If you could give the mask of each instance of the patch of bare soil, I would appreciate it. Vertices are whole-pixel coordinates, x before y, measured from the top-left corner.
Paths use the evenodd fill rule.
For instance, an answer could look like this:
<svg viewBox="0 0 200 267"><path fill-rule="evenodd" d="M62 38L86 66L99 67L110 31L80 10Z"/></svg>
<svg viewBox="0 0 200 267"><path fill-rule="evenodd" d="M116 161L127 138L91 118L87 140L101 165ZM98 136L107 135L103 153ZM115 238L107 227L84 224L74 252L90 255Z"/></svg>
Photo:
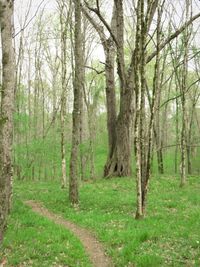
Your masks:
<svg viewBox="0 0 200 267"><path fill-rule="evenodd" d="M62 218L62 217L51 212L47 209L43 207L40 203L30 200L25 202L25 204L31 207L33 211L49 219L55 223L63 226L73 232L80 240L85 248L85 250L89 257L94 267L110 267L114 266L112 263L110 258L106 255L103 247L101 243L87 230L67 220Z"/></svg>

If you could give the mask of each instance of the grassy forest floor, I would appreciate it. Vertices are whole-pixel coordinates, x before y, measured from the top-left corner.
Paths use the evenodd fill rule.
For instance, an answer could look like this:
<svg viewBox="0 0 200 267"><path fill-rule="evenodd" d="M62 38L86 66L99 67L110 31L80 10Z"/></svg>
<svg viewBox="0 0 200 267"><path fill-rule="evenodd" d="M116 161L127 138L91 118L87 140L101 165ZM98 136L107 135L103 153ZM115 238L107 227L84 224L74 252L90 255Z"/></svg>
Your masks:
<svg viewBox="0 0 200 267"><path fill-rule="evenodd" d="M74 267L78 266L91 267L90 262L81 243L71 232L36 214L22 202L26 200L34 200L39 201L48 209L75 223L88 229L102 242L108 255L110 256L117 267L134 266L139 267L176 266L200 266L200 188L199 177L189 177L185 188L179 188L179 181L177 177L164 177L152 177L148 198L147 216L144 220L136 221L134 215L136 199L135 192L135 180L128 178L117 178L109 180L101 179L94 181L83 182L80 187L80 204L76 209L71 208L68 199L67 189L61 190L59 183L54 181L44 182L25 182L15 182L14 189L13 208L7 231L0 254L0 259L6 262L5 266L35 266L39 267L62 266L69 266Z"/></svg>

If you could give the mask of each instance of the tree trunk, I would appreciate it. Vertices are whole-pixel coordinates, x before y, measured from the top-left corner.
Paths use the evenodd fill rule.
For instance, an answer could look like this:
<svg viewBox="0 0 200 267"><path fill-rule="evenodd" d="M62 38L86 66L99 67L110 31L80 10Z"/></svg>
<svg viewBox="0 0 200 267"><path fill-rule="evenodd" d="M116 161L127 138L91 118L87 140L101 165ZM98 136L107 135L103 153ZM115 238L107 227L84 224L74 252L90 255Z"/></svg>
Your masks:
<svg viewBox="0 0 200 267"><path fill-rule="evenodd" d="M82 97L82 87L83 65L83 51L82 47L81 18L81 5L80 0L74 0L75 10L75 48L74 52L75 56L75 69L74 92L74 102L73 111L72 118L73 116L72 137L72 146L71 150L70 169L69 192L69 197L71 204L78 204L79 200L78 188L79 172L78 164L79 159L79 155L80 133L80 122L81 116L80 112Z"/></svg>
<svg viewBox="0 0 200 267"><path fill-rule="evenodd" d="M175 166L174 164L175 170L175 174L177 174L178 170L178 152L179 148L178 150L179 136L179 105L177 97L175 102L176 104L175 122L176 128L176 139L175 139L176 141L175 154L174 162ZM177 84L176 86L176 95L178 94L177 90L178 86Z"/></svg>
<svg viewBox="0 0 200 267"><path fill-rule="evenodd" d="M186 127L187 123L186 112L186 92L187 88L188 70L188 58L189 46L188 48L189 42L189 28L187 27L183 34L184 54L184 58L182 76L181 92L182 96L181 97L182 117L182 121L181 138L181 167L181 177L180 186L182 187L185 185L186 181L186 164L187 151L186 147L187 143L186 131L187 133ZM186 19L188 18L189 14L189 7L190 5L189 0L186 0Z"/></svg>
<svg viewBox="0 0 200 267"><path fill-rule="evenodd" d="M67 183L66 170L66 164L65 137L65 128L66 108L66 101L67 95L66 97L67 91L67 53L67 22L64 16L64 4L65 3L61 2L60 11L60 16L61 36L61 83L62 87L61 106L60 114L61 134L61 166L62 164L61 171L62 169L61 186L63 188L65 188Z"/></svg>
<svg viewBox="0 0 200 267"><path fill-rule="evenodd" d="M130 134L133 111L131 110L132 104L129 103L132 102L133 95L131 93L131 87L129 91L127 90L126 94L121 95L120 102L120 106L121 108L116 122L116 126L113 125L113 131L115 131L116 139L112 140L114 141L112 151L112 153L105 167L104 172L104 176L107 177L120 176L118 177L129 176L131 175L131 149Z"/></svg>
<svg viewBox="0 0 200 267"><path fill-rule="evenodd" d="M104 48L106 59L105 71L106 81L106 96L107 116L107 120L108 140L108 154L107 161L104 168L104 175L105 177L109 175L110 170L110 166L114 151L116 143L116 104L115 85L114 66L115 54L114 47L112 46L107 46L107 48Z"/></svg>
<svg viewBox="0 0 200 267"><path fill-rule="evenodd" d="M95 179L95 170L94 153L94 135L95 137L94 131L95 127L94 126L95 116L94 111L95 107L93 110L93 104L88 104L88 120L89 136L89 142L90 156L89 154L90 160L90 177L91 179Z"/></svg>
<svg viewBox="0 0 200 267"><path fill-rule="evenodd" d="M15 83L14 56L12 42L12 31L13 1L6 1L0 0L0 22L1 32L2 54L2 65L3 71L2 80L1 104L0 117L0 242L3 238L3 233L5 229L7 216L9 212L11 204L12 186L13 171L12 168L12 152L13 130L13 122L14 100L14 87Z"/></svg>
<svg viewBox="0 0 200 267"><path fill-rule="evenodd" d="M65 114L66 104L66 100L65 96L63 96L61 102L61 110L60 114L61 118L61 158L62 170L61 187L64 188L66 187L67 180L66 173L66 160L65 143Z"/></svg>
<svg viewBox="0 0 200 267"><path fill-rule="evenodd" d="M136 45L135 52L136 50L135 62L136 100L136 108L135 131L135 144L136 166L137 195L137 206L135 218L138 219L143 218L145 214L147 193L148 185L151 173L151 167L153 155L153 144L154 124L157 106L158 91L160 86L160 52L159 48L160 42L160 36L161 14L160 9L158 9L157 28L157 50L155 68L153 84L152 99L150 107L150 118L148 126L147 138L145 138L144 128L145 122L145 97L146 79L145 75L146 51L146 42L147 32L146 30L148 25L144 17L144 0L140 0L142 1L138 1L137 14Z"/></svg>
<svg viewBox="0 0 200 267"><path fill-rule="evenodd" d="M136 170L136 185L137 199L136 214L134 218L139 219L143 217L142 201L142 163L141 165L142 160L141 141L140 130L141 122L140 124L141 116L141 88L140 70L141 70L140 66L141 62L140 63L141 57L141 48L140 44L141 40L141 28L142 24L141 9L141 3L142 2L138 1L137 12L137 24L136 31L135 52L135 64L134 69L135 81L136 103L136 108L135 129L135 134L134 138L135 144L135 148Z"/></svg>
<svg viewBox="0 0 200 267"><path fill-rule="evenodd" d="M187 151L188 173L189 174L191 175L192 173L192 148L191 146L193 137L194 121L195 109L199 99L200 95L200 93L198 93L198 86L194 93L192 100L191 112L188 132L187 145Z"/></svg>
<svg viewBox="0 0 200 267"><path fill-rule="evenodd" d="M124 24L123 5L123 1L120 0L116 0L115 3L116 21L115 40L117 48L117 65L118 73L120 81L120 110L116 122L115 132L116 136L116 141L115 141L112 154L108 160L104 170L104 174L106 177L117 176L129 176L131 173L131 151L130 132L133 113L132 111L133 101L133 90L131 82L131 76L127 72L125 67L124 50Z"/></svg>
<svg viewBox="0 0 200 267"><path fill-rule="evenodd" d="M112 36L106 37L104 30L96 22L92 16L88 13L86 9L83 9L84 14L91 23L99 35L104 50L105 58L105 65L106 97L107 119L108 141L108 152L107 161L104 167L104 176L106 177L110 175L110 173L112 177L113 166L117 164L111 162L116 161L113 156L115 152L116 146L115 148L116 142L116 120L117 116L116 111L116 105L115 82L115 76L114 72L115 54L116 56L115 48L115 44ZM114 4L112 18L110 27L113 34L116 34L116 8Z"/></svg>

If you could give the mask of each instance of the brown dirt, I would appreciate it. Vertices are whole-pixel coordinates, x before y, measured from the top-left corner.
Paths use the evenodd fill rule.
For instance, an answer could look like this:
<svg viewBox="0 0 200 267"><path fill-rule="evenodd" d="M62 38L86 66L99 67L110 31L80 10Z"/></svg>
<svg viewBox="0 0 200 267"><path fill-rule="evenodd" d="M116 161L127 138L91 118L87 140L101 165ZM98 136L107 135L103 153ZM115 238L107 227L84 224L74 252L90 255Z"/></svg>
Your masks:
<svg viewBox="0 0 200 267"><path fill-rule="evenodd" d="M80 240L82 243L88 256L89 256L90 260L94 267L110 267L114 266L112 263L110 258L106 255L103 247L97 239L87 230L69 221L62 218L62 217L51 212L45 208L39 203L31 200L25 202L25 204L31 207L33 211L49 219L57 224L61 225L73 232Z"/></svg>

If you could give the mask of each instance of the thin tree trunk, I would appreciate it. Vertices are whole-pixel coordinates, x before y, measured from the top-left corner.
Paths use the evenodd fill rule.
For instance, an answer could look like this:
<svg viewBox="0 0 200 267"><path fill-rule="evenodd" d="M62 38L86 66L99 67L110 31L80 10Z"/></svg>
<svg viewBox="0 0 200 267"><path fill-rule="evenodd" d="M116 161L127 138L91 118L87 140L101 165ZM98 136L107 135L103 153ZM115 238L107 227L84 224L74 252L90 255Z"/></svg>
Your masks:
<svg viewBox="0 0 200 267"><path fill-rule="evenodd" d="M189 34L189 29L188 26L183 34L185 36L183 37L184 47L184 61L183 65L182 78L181 91L182 95L181 98L182 116L182 120L181 139L181 177L180 186L183 187L186 183L186 165L187 151L186 147L187 143L186 130L187 121L186 114L186 92L187 88L188 70L188 56ZM188 18L189 14L189 0L186 0L186 19Z"/></svg>
<svg viewBox="0 0 200 267"><path fill-rule="evenodd" d="M136 52L135 63L135 79L136 85L135 89L136 95L136 108L135 131L135 144L136 166L137 195L137 206L135 218L138 219L143 218L145 214L146 202L148 185L151 173L151 167L153 155L153 145L154 123L156 113L158 89L160 85L160 49L159 51L160 39L161 11L162 10L158 9L157 30L157 49L154 78L153 85L152 99L150 107L150 118L148 126L147 139L145 137L145 99L146 79L145 75L146 57L146 40L147 34L148 24L145 19L144 10L144 0L139 0L137 8L137 20L136 39L135 54Z"/></svg>
<svg viewBox="0 0 200 267"><path fill-rule="evenodd" d="M134 218L139 219L143 217L142 201L142 164L141 166L142 159L141 154L142 156L141 147L140 133L140 129L141 123L140 125L141 107L141 90L140 85L141 87L140 78L140 64L141 64L140 60L141 53L140 49L141 49L140 45L141 31L142 20L141 13L141 3L142 2L138 1L137 12L137 23L136 34L135 55L135 66L134 70L135 74L135 81L136 107L135 128L135 137L134 139L135 143L135 147L136 169L136 183L137 199L136 214Z"/></svg>
<svg viewBox="0 0 200 267"><path fill-rule="evenodd" d="M74 0L75 12L75 47L74 51L75 57L75 69L74 92L74 104L72 118L73 116L72 143L71 154L70 165L70 169L69 192L69 197L71 204L78 204L79 200L78 186L79 174L79 168L78 170L79 162L78 164L79 159L79 155L80 133L80 109L82 98L82 87L83 65L83 52L82 48L81 17L81 5L80 0Z"/></svg>
<svg viewBox="0 0 200 267"><path fill-rule="evenodd" d="M83 97L81 101L80 114L80 152L80 168L81 180L84 180L85 176L86 161L85 154L83 150L84 136L84 127L85 109L84 100ZM87 18L83 17L83 27L82 40L83 44L82 46L83 60L85 66L87 64L86 51L86 19ZM84 90L85 80L85 69L84 67L82 78L83 78L82 83L82 90Z"/></svg>
<svg viewBox="0 0 200 267"><path fill-rule="evenodd" d="M64 4L62 1L60 4L60 15L61 35L61 59L62 79L62 87L61 108L60 113L61 133L61 158L62 170L61 187L65 189L67 181L66 172L66 154L65 147L66 143L65 138L65 124L66 112L66 108L67 80L67 32L68 16L66 19L64 16Z"/></svg>

